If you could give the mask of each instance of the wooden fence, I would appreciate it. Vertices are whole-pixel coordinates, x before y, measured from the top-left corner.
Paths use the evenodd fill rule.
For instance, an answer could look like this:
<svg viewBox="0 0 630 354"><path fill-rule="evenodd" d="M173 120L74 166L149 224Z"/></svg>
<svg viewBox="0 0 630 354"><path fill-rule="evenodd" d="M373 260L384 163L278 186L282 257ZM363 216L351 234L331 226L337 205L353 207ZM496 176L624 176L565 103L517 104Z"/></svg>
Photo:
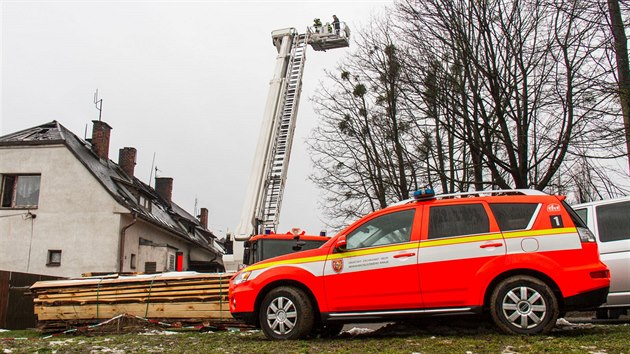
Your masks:
<svg viewBox="0 0 630 354"><path fill-rule="evenodd" d="M29 289L35 282L43 280L55 280L61 278L34 274L4 271L0 271L0 329L23 329L36 327L37 321L34 311L33 297L30 293Z"/></svg>

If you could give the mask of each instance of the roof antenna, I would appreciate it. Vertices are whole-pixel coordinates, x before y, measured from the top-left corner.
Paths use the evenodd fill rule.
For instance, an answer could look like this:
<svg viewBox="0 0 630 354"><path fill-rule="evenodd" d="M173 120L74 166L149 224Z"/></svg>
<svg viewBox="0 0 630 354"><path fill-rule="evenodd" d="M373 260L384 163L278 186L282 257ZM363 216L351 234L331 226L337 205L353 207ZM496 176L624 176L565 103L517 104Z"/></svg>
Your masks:
<svg viewBox="0 0 630 354"><path fill-rule="evenodd" d="M151 169L150 172L149 183L149 187L151 187L151 183L153 178L153 173L155 167L156 174L157 176L157 170L158 170L156 166L155 165L155 161L156 153L154 152L153 156Z"/></svg>
<svg viewBox="0 0 630 354"><path fill-rule="evenodd" d="M96 89L96 91L94 95L94 103L96 107L97 110L99 110L99 121L101 121L102 109L102 99L98 99L98 89Z"/></svg>

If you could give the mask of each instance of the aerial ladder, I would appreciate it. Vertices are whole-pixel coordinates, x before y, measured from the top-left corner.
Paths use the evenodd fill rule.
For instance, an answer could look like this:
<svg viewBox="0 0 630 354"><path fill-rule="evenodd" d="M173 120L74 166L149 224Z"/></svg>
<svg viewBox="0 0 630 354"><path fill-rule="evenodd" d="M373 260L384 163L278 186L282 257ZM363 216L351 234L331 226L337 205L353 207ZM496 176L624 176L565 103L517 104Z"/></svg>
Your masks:
<svg viewBox="0 0 630 354"><path fill-rule="evenodd" d="M331 49L348 47L350 32L345 23L340 22L338 30L331 24L308 27L306 33L300 35L295 28L278 29L271 32L272 42L278 52L274 67L273 77L270 83L263 119L249 182L239 224L232 235L228 235L232 243L232 254L226 254L223 259L227 271L235 271L244 264L243 259L245 244L254 235L265 235L269 238L273 238L277 229L293 139L302 84L307 47L310 45L315 51L325 51ZM276 239L287 239L277 235ZM248 264L252 259L246 259Z"/></svg>

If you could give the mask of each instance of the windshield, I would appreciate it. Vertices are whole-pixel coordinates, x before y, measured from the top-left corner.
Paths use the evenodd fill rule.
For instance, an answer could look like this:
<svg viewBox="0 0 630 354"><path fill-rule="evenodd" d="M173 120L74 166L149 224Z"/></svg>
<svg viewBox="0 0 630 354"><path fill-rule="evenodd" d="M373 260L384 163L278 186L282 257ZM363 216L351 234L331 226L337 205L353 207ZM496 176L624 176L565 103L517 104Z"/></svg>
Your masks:
<svg viewBox="0 0 630 354"><path fill-rule="evenodd" d="M298 249L293 249L298 245L296 241L292 239L276 240L278 239L260 239L253 244L250 250L252 256L249 263L252 264L260 261L279 256L291 253L318 248L326 242L326 240L300 240L298 244L302 247Z"/></svg>
<svg viewBox="0 0 630 354"><path fill-rule="evenodd" d="M297 244L295 240L280 240L266 239L259 241L259 249L262 249L261 255L261 259L267 259L295 252L319 248L322 244L326 243L323 241L299 241L302 246L301 249L295 250L293 249Z"/></svg>

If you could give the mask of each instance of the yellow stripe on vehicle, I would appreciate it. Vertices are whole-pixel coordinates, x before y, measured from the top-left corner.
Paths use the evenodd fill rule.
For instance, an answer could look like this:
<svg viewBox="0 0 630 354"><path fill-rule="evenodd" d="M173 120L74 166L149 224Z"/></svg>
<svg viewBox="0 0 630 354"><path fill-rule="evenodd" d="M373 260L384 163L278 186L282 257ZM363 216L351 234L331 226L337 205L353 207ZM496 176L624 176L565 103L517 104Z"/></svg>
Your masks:
<svg viewBox="0 0 630 354"><path fill-rule="evenodd" d="M490 234L486 234L470 236L464 237L448 238L420 241L420 247L430 247L455 244L477 242L494 240L498 239L502 239L501 233L494 233Z"/></svg>
<svg viewBox="0 0 630 354"><path fill-rule="evenodd" d="M291 259L272 262L261 264L255 264L248 267L243 271L251 271L271 267L280 265L291 264L299 264L313 262L322 261L326 260L327 255L319 255L321 256L308 257L295 259Z"/></svg>
<svg viewBox="0 0 630 354"><path fill-rule="evenodd" d="M382 253L412 249L416 249L418 246L418 242L407 243L378 247L359 250L353 251L347 251L342 253L332 254L327 259L333 259L346 258L373 254Z"/></svg>
<svg viewBox="0 0 630 354"><path fill-rule="evenodd" d="M568 227L564 228L557 228L538 230L530 230L507 232L503 233L504 238L517 238L522 237L541 236L554 235L559 234L572 233L576 233L577 231L575 227Z"/></svg>
<svg viewBox="0 0 630 354"><path fill-rule="evenodd" d="M458 237L444 238L432 240L424 240L399 244L382 246L358 250L352 250L344 252L326 255L284 260L260 264L255 264L245 268L245 272L283 265L299 264L345 258L361 256L420 248L441 246L486 241L519 238L519 237L550 236L560 234L574 233L577 232L576 227L568 227L566 228L556 228L540 230L530 230L516 231L500 233L495 233Z"/></svg>

